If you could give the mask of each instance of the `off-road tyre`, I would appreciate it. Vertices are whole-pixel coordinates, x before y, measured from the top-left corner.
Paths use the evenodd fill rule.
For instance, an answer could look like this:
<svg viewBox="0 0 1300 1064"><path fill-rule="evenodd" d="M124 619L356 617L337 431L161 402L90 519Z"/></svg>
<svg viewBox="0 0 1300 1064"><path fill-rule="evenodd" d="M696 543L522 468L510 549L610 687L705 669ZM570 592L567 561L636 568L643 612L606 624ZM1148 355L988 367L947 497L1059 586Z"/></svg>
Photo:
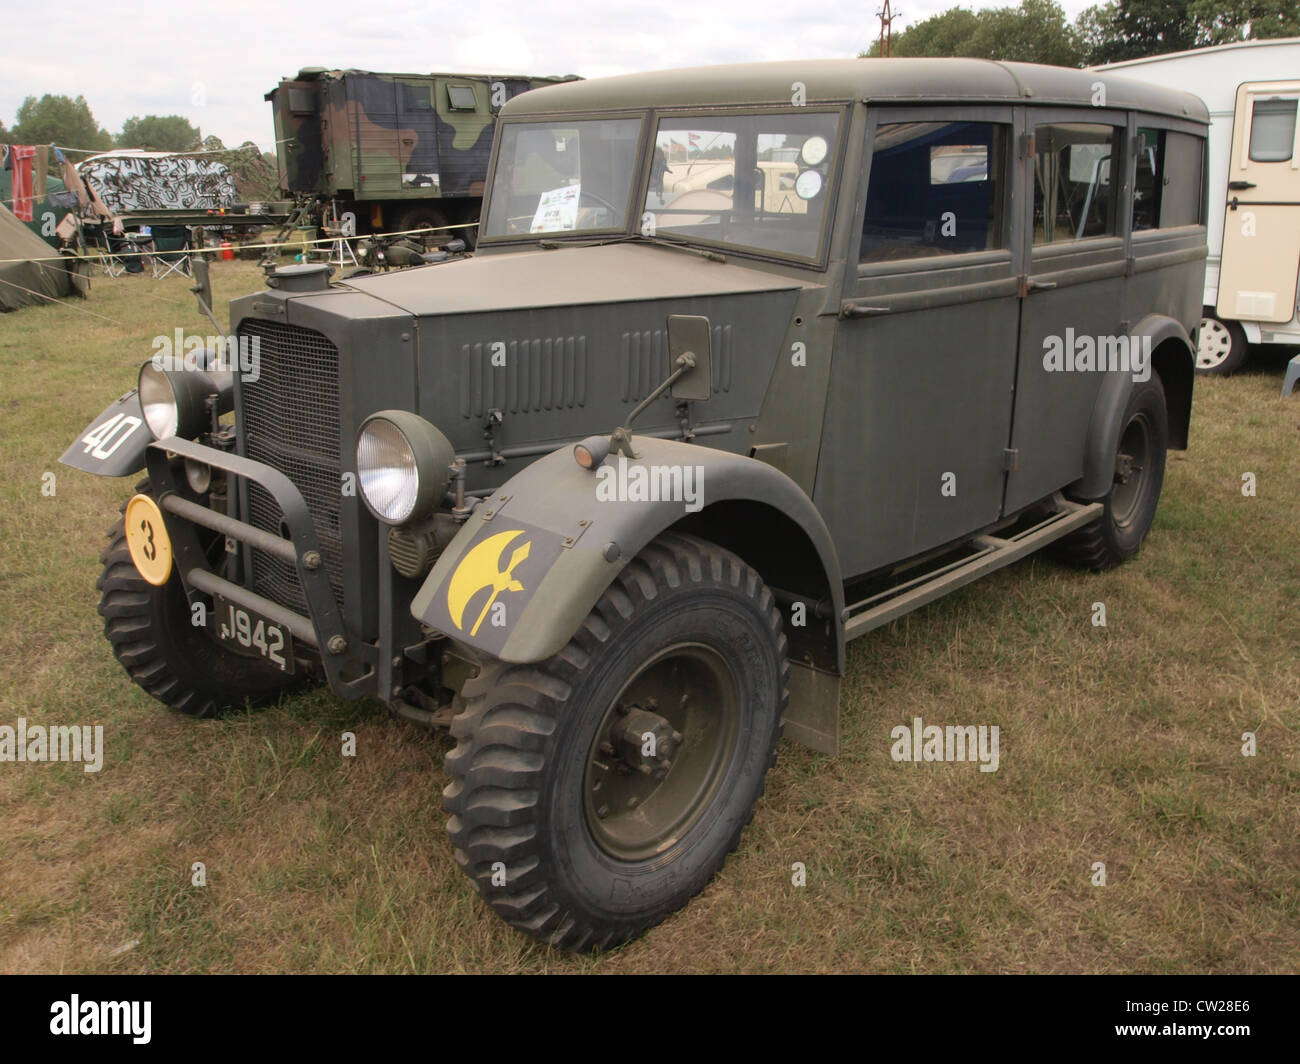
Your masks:
<svg viewBox="0 0 1300 1064"><path fill-rule="evenodd" d="M456 860L491 907L513 927L554 946L581 952L614 948L662 921L705 887L737 845L774 762L788 696L787 642L773 595L756 572L731 552L693 537L667 532L623 568L564 649L540 664L512 665L490 659L462 691L464 707L451 724L456 746L445 759L451 781L443 793ZM729 696L698 700L710 704L675 755L683 773L700 751L729 749L708 794L707 805L654 855L638 860L617 860L591 827L591 781L604 754L595 747L611 715L627 709L617 698L650 676L691 675L692 664L673 664L673 654L700 643L702 660L716 654L735 683L739 718L730 740L710 735L709 720L723 721ZM653 823L650 797L638 815ZM629 780L609 770L611 789ZM611 825L625 819L639 830L636 817L613 816Z"/></svg>
<svg viewBox="0 0 1300 1064"><path fill-rule="evenodd" d="M1098 571L1116 566L1136 554L1152 524L1162 489L1168 443L1168 421L1165 394L1159 376L1153 373L1149 379L1136 385L1125 410L1115 459L1116 471L1110 492L1102 500L1105 509L1098 519L1059 540L1054 546L1056 556L1071 565ZM1120 480L1125 454L1133 465L1128 484Z"/></svg>
<svg viewBox="0 0 1300 1064"><path fill-rule="evenodd" d="M116 657L133 681L154 698L176 710L195 717L213 717L226 710L266 703L296 684L294 679L260 661L225 651L202 629L192 625L190 607L179 577L176 573L160 588L142 579L132 560L127 544L123 517L119 517L108 534L109 543L101 555L102 571L96 586L102 592L98 610L104 620L104 632ZM137 486L138 491L148 493L148 481Z"/></svg>

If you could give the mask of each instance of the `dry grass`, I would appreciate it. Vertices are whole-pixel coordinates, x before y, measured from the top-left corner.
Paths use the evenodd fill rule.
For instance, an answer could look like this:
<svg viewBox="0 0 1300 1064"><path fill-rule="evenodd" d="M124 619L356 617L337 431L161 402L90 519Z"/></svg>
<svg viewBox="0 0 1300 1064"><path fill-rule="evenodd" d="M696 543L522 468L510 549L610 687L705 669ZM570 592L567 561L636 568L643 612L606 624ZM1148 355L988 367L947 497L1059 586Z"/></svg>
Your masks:
<svg viewBox="0 0 1300 1064"><path fill-rule="evenodd" d="M0 764L0 971L825 971L1294 972L1300 952L1300 669L1296 665L1300 398L1279 398L1280 359L1232 380L1198 382L1192 451L1172 456L1158 522L1140 558L1117 572L1088 576L1032 559L851 645L842 756L832 761L786 744L753 824L720 877L686 909L627 948L594 960L541 948L504 927L475 896L451 861L440 805L446 739L428 740L372 704L346 704L318 691L259 714L201 723L169 714L128 682L101 636L94 587L102 538L131 484L88 477L56 465L60 451L107 401L130 386L153 336L179 326L207 333L182 280L98 279L88 309L121 321L117 326L52 306L0 318L0 472L0 722L103 723L108 755L98 776L71 765ZM1002 768L988 775L972 766L891 762L889 730L916 715L928 723L999 724ZM219 296L256 288L257 269L238 262L213 269ZM339 757L342 731L356 731L359 757ZM1241 732L1258 732L1258 757L1241 756ZM207 864L207 888L189 886L191 862ZM1258 497L1240 495L1241 472L1257 473ZM1091 603L1107 604L1108 627L1091 626ZM808 886L791 886L792 862L807 864ZM1093 862L1106 862L1108 886L1090 885ZM40 494L42 472L57 472L57 495Z"/></svg>

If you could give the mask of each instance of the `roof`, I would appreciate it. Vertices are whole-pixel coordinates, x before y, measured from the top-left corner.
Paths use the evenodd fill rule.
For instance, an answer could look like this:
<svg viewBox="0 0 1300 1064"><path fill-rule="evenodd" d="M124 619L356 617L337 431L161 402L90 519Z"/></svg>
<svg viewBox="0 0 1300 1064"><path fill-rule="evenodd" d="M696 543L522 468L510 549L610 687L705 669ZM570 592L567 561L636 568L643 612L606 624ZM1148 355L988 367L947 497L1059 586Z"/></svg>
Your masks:
<svg viewBox="0 0 1300 1064"><path fill-rule="evenodd" d="M805 85L805 102L888 101L1034 102L1089 106L1097 74L1069 68L965 58L861 58L754 63L666 70L579 81L540 88L510 100L501 111L506 116L589 110L610 110L711 105L790 105L794 83ZM1133 108L1206 121L1206 107L1196 96L1135 81L1107 78L1107 106L1120 109Z"/></svg>

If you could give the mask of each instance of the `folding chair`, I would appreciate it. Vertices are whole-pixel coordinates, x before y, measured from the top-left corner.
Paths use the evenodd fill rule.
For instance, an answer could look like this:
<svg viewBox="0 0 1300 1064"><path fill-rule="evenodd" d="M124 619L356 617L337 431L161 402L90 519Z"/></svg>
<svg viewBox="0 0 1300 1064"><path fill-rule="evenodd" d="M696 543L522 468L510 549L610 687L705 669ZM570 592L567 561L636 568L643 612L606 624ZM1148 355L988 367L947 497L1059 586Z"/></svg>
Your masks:
<svg viewBox="0 0 1300 1064"><path fill-rule="evenodd" d="M110 236L104 223L97 221L83 220L82 226L87 242L95 248L97 256L97 264L108 277L121 276L125 271L125 266L122 260L114 256Z"/></svg>
<svg viewBox="0 0 1300 1064"><path fill-rule="evenodd" d="M190 276L188 255L189 241L187 229L181 226L154 226L152 229L154 254L152 256L153 279L158 279L174 274L185 276Z"/></svg>
<svg viewBox="0 0 1300 1064"><path fill-rule="evenodd" d="M143 272L145 265L152 260L154 249L152 233L134 232L125 234L123 239L133 254L126 264L126 272L134 274Z"/></svg>

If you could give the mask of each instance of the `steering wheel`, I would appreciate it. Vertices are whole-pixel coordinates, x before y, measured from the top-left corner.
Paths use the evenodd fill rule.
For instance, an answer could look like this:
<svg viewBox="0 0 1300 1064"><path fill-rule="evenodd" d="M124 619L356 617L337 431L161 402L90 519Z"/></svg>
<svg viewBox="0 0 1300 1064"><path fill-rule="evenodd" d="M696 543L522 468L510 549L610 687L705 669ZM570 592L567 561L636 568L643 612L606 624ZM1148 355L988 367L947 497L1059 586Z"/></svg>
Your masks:
<svg viewBox="0 0 1300 1064"><path fill-rule="evenodd" d="M593 200L600 206L609 210L613 217L617 218L619 213L619 209L607 200L585 188L580 191L579 202L585 198L589 198Z"/></svg>

